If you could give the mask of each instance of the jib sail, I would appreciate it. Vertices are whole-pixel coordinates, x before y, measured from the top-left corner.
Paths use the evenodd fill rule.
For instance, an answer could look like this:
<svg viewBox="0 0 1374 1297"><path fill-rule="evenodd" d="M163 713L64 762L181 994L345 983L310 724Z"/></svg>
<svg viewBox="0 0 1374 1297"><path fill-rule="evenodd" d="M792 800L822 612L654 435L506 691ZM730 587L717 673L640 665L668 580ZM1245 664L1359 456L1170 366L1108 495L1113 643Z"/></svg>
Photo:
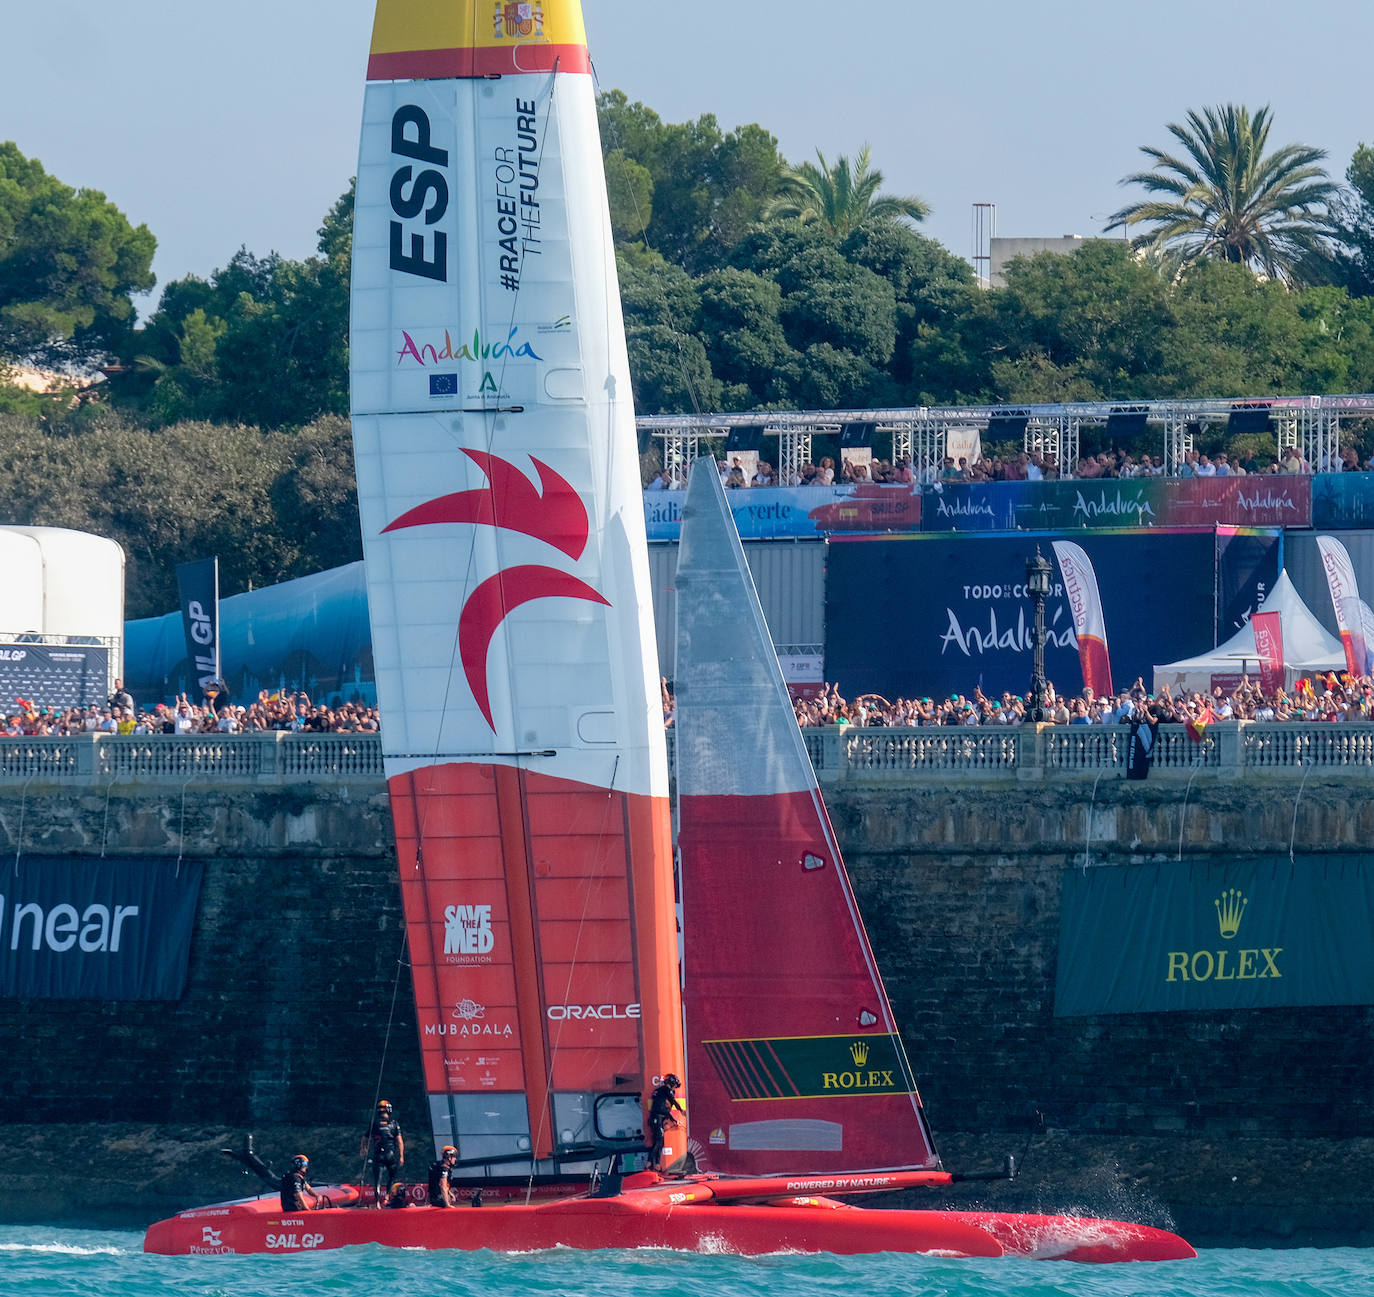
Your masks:
<svg viewBox="0 0 1374 1297"><path fill-rule="evenodd" d="M939 1166L905 1054L801 736L715 465L705 458L695 464L684 510L677 575L676 762L685 959L684 998L694 1154L703 1170L750 1174L935 1167Z"/></svg>

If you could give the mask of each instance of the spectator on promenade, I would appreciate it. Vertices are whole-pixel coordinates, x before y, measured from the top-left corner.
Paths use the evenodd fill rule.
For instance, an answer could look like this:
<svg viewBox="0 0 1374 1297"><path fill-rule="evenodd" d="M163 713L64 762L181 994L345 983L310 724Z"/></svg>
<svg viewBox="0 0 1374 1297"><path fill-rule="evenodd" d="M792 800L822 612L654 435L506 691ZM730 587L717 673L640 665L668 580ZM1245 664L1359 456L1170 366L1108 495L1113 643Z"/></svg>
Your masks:
<svg viewBox="0 0 1374 1297"><path fill-rule="evenodd" d="M131 713L135 705L132 695L125 689L122 678L116 678L114 682L114 689L107 701L107 705L111 710L118 709L128 709Z"/></svg>

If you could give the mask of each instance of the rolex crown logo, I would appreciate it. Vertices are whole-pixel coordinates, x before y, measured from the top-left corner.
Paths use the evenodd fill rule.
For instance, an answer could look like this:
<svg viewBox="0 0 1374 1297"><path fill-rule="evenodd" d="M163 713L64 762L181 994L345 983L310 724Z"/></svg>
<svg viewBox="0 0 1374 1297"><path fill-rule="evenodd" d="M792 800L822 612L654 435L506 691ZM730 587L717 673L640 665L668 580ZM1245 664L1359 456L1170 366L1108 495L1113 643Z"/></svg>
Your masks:
<svg viewBox="0 0 1374 1297"><path fill-rule="evenodd" d="M867 1061L869 1054L869 1046L864 1041L856 1041L851 1044L849 1051L856 1066L863 1067Z"/></svg>
<svg viewBox="0 0 1374 1297"><path fill-rule="evenodd" d="M1230 939L1236 935L1249 900L1238 889L1233 888L1224 891L1214 902L1217 914L1220 934L1223 938Z"/></svg>

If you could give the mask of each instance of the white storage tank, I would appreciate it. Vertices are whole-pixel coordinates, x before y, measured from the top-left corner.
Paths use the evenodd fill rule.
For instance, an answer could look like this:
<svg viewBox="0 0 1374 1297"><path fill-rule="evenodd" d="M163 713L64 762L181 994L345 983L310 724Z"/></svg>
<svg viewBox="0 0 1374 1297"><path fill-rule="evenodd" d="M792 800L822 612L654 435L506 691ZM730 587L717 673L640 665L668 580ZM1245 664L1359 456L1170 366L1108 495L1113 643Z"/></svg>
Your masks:
<svg viewBox="0 0 1374 1297"><path fill-rule="evenodd" d="M125 556L122 547L112 539L63 528L11 526L0 531L35 544L42 559L42 611L40 631L45 637L96 638L109 642L112 648L113 675L122 675L122 651L125 599Z"/></svg>
<svg viewBox="0 0 1374 1297"><path fill-rule="evenodd" d="M0 528L0 638L41 634L43 622L43 560L40 548L35 538L10 528Z"/></svg>

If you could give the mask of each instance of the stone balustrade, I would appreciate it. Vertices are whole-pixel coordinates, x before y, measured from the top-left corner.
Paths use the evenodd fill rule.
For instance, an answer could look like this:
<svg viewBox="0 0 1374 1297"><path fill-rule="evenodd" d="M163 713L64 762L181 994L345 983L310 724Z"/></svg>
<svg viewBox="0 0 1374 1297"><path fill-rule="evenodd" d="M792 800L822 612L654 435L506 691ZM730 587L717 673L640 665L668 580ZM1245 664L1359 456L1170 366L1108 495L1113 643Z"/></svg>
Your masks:
<svg viewBox="0 0 1374 1297"><path fill-rule="evenodd" d="M296 783L378 781L384 778L380 736L373 734L317 734L265 732L236 735L126 736L95 734L46 738L0 737L0 788L37 782L96 787L123 781L183 784L193 780L285 786ZM910 781L919 777L1034 780L1074 777L1124 777L1127 726L1023 726L1014 727L808 728L801 733L821 783ZM1210 724L1203 744L1190 739L1181 725L1160 726L1151 777L1237 776L1243 773L1301 777L1307 774L1374 776L1374 723L1264 722L1229 721ZM668 729L670 756L674 733Z"/></svg>

